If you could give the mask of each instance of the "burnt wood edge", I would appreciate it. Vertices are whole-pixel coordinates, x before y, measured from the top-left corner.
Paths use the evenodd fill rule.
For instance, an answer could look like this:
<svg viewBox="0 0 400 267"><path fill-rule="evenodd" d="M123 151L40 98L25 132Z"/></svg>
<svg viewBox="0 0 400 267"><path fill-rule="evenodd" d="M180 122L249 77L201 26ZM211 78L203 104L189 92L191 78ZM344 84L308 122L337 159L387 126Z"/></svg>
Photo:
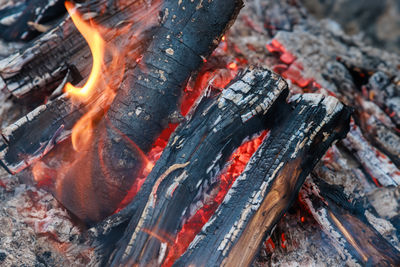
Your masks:
<svg viewBox="0 0 400 267"><path fill-rule="evenodd" d="M149 241L156 248L160 245L157 239L151 238L141 230L145 228L163 232L168 231L175 233L180 229L183 218L189 215L184 210L201 199L206 192L197 192L202 190L207 191L206 187L213 187L217 181L211 182L221 169L235 148L239 146L245 137L257 133L276 118L273 114L279 114L278 110L284 110L286 106L285 101L288 93L287 84L278 76L270 71L261 69L248 69L241 74L223 91L219 97L204 97L197 106L189 120L179 126L171 138L161 157L146 180L138 194L123 215L130 217L130 223L110 258L108 264L115 266L129 264L133 262L148 262L139 257L139 253ZM142 252L149 261L153 261L157 249L150 248ZM158 224L158 230L154 226L157 220L162 220ZM100 225L102 233L104 225L109 227L110 223ZM110 245L102 247L109 250ZM172 212L178 216L171 216ZM106 234L101 237L103 241ZM118 221L123 224L123 219Z"/></svg>
<svg viewBox="0 0 400 267"><path fill-rule="evenodd" d="M245 170L235 182L222 203L213 216L192 242L189 248L174 266L186 266L192 264L199 266L250 266L259 249L261 244L265 237L270 235L276 224L293 202L305 178L328 148L332 142L345 136L349 128L350 109L344 106L336 99L332 97L324 97L320 95L305 94L297 99L294 109L281 124L273 127L269 136L251 158Z"/></svg>
<svg viewBox="0 0 400 267"><path fill-rule="evenodd" d="M300 199L305 203L320 226L330 239L333 245L343 257L350 261L356 262L364 266L400 266L400 252L377 231L369 222L365 214L366 211L360 203L351 203L340 187L331 185L314 175L307 179L305 184L300 193Z"/></svg>

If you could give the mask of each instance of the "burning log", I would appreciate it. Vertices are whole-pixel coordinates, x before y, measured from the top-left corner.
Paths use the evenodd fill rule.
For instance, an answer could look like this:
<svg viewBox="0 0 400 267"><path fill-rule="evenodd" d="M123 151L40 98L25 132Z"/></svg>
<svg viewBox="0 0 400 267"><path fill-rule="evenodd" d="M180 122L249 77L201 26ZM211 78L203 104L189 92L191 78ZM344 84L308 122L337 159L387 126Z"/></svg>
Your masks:
<svg viewBox="0 0 400 267"><path fill-rule="evenodd" d="M237 80L221 93L219 97L204 97L194 111L193 116L179 127L171 138L161 157L149 175L135 199L127 208L132 210L130 223L112 258L109 263L115 264L148 263L153 263L157 261L159 252L164 242L156 237L167 234L173 235L191 215L195 212L197 207L219 182L215 175L221 170L234 149L240 145L244 138L261 130L280 116L272 115L284 111L287 107L285 102L288 92L286 83L277 75L267 70L247 70L238 76Z"/></svg>
<svg viewBox="0 0 400 267"><path fill-rule="evenodd" d="M308 207L314 217L331 240L339 253L349 262L356 262L362 265L396 266L400 266L400 252L379 233L369 222L367 218L367 212L363 209L361 205L355 205L351 203L343 192L339 187L331 185L319 179L314 179L308 178L300 194L302 200Z"/></svg>
<svg viewBox="0 0 400 267"><path fill-rule="evenodd" d="M331 143L338 139L343 138L348 130L349 110L333 97L323 97L319 95L306 94L297 98L294 110L286 116L285 120L278 126L272 128L270 136L265 140L250 160L246 169L235 182L225 199L210 220L192 242L189 248L175 265L180 266L193 264L197 266L215 266L219 265L232 266L249 266L254 259L265 236L270 235L275 225L284 214L295 198L304 180L319 159L325 152Z"/></svg>
<svg viewBox="0 0 400 267"><path fill-rule="evenodd" d="M99 95L91 122L84 121L83 129L93 124L93 132L89 129L82 138L83 145L71 146L69 139L57 145L56 149L34 167L33 172L37 174L35 178L41 180L53 175L54 182L48 188L64 206L86 223L96 222L113 213L132 185L140 187L140 181L136 179L143 170L149 167L144 154L148 152L155 140L176 114L181 91L192 72L197 70L205 57L209 55L225 31L233 21L242 5L240 0L231 1L189 2L164 1L159 24L151 30L151 40L138 64L128 71L109 108L106 101ZM21 124L11 128L3 145L2 162L8 169L15 172L25 167L35 159L44 156L57 141L64 138L71 129L66 127L71 125L79 112L75 109L63 110L56 119L45 120L52 110L41 107L24 118ZM23 141L25 136L35 131L30 143ZM62 118L67 118L66 126Z"/></svg>

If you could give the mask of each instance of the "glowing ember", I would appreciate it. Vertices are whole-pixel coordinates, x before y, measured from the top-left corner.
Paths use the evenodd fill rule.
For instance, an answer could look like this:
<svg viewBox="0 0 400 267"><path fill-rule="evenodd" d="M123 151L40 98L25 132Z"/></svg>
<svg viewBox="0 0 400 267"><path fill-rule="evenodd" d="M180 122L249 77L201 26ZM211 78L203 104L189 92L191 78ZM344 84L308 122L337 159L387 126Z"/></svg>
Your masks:
<svg viewBox="0 0 400 267"><path fill-rule="evenodd" d="M286 247L286 242L285 235L283 232L281 235L281 247L285 249Z"/></svg>
<svg viewBox="0 0 400 267"><path fill-rule="evenodd" d="M236 76L238 67L236 70L217 69L213 71L205 71L198 75L193 86L187 85L184 91L181 107L181 114L185 116L198 98L207 87L211 86L215 88L223 88ZM169 138L179 124L170 124L160 135L156 141L155 141L151 150L147 155L148 160L154 165L161 155L168 142ZM137 179L141 183L135 183L130 189L125 197L120 204L115 213L118 212L131 202L136 195L147 176L150 173L151 169L142 173Z"/></svg>
<svg viewBox="0 0 400 267"><path fill-rule="evenodd" d="M205 201L206 204L201 207L184 225L176 237L173 246L169 249L167 257L162 266L172 266L175 261L185 252L190 243L208 220L209 220L223 200L236 179L243 171L247 163L252 155L261 144L267 133L265 130L262 134L254 139L244 143L233 153L230 160L230 164L220 176L220 182L216 194L213 199L209 199Z"/></svg>

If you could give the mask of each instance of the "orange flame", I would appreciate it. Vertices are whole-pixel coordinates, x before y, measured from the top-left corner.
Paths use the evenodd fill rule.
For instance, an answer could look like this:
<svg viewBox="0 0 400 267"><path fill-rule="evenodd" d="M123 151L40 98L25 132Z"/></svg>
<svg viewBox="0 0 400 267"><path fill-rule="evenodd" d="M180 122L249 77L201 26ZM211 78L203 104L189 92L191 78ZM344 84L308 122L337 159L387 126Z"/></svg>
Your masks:
<svg viewBox="0 0 400 267"><path fill-rule="evenodd" d="M77 11L73 3L66 1L65 6L73 22L88 44L92 54L93 59L93 63L90 76L84 86L80 88L74 86L70 83L66 83L64 90L68 93L72 95L85 98L90 96L98 82L100 77L101 69L103 62L105 46L105 42L102 38L99 32L93 27L87 23L82 19L82 15Z"/></svg>
<svg viewBox="0 0 400 267"><path fill-rule="evenodd" d="M89 111L79 119L77 123L73 126L71 137L73 147L75 151L81 151L90 145L92 139L94 126L105 113L115 96L115 91L111 88L118 88L123 76L125 63L121 54L110 44L106 44L100 33L102 28L91 21L90 24L84 21L81 14L77 11L73 3L66 1L65 6L73 22L88 44L91 51L93 60L91 72L85 84L81 87L77 87L68 82L63 89L67 94L75 99L83 102L87 102L98 92L102 91L101 95L94 101ZM107 66L104 65L104 59L106 51L110 52L112 56L112 62ZM110 81L104 79L109 75Z"/></svg>

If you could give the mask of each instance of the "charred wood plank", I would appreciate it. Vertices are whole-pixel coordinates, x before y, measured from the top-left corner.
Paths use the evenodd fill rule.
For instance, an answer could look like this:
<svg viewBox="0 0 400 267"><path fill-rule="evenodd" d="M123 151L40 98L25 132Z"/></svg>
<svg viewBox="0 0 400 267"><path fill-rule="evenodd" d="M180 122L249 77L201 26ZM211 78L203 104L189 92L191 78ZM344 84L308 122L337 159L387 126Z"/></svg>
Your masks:
<svg viewBox="0 0 400 267"><path fill-rule="evenodd" d="M294 109L281 124L271 129L270 135L262 144L252 157L243 173L237 179L220 206L210 220L192 242L185 254L176 262L174 266L187 266L192 264L198 266L250 266L265 237L270 235L274 227L294 200L304 180L316 163L332 143L339 138L343 138L348 130L348 124L350 113L348 108L344 106L335 98L318 95L306 94L297 98Z"/></svg>
<svg viewBox="0 0 400 267"><path fill-rule="evenodd" d="M303 202L306 203L312 214L323 230L331 240L337 250L345 258L347 262L356 262L364 266L400 266L400 252L377 231L369 222L365 213L366 212L360 204L355 204L351 203L339 187L331 185L318 178L313 179L309 178L301 191L300 195Z"/></svg>
<svg viewBox="0 0 400 267"><path fill-rule="evenodd" d="M198 105L190 119L184 123L175 131L163 153L136 197L127 209L133 210L130 223L111 258L109 264L116 266L123 265L138 264L142 265L160 263L159 252L163 242L153 236L167 234L175 235L182 226L183 222L193 211L190 207L201 201L217 183L216 174L221 170L235 148L239 146L245 137L258 132L279 116L278 114L288 108L285 102L288 92L287 84L277 75L267 70L246 70L243 74L239 75L236 81L221 93L219 97L205 97ZM149 229L153 234L147 234Z"/></svg>
<svg viewBox="0 0 400 267"><path fill-rule="evenodd" d="M143 54L142 60L133 68L127 71L120 87L104 118L102 113L108 108L100 109L93 134L93 142L89 148L85 147L80 151L75 151L68 140L58 145L55 152L42 159L42 173L52 174L54 182L49 189L64 206L79 218L88 224L97 222L114 212L145 166L144 153L148 152L156 139L167 125L169 120L178 109L181 92L192 72L198 69L204 58L209 55L236 16L242 6L242 2L238 0L205 2L199 1L176 2L171 0L163 3L161 18L158 25L152 29L151 41ZM17 161L22 161L31 155L21 155L21 147L28 146L42 147L40 141L52 142L53 134L37 137L37 141L27 145L21 138L7 146L15 146ZM62 128L63 121L58 119L53 129L60 129L62 136L68 129ZM52 125L54 121L46 125L34 124L37 131ZM4 165L10 166L9 162L2 161Z"/></svg>

